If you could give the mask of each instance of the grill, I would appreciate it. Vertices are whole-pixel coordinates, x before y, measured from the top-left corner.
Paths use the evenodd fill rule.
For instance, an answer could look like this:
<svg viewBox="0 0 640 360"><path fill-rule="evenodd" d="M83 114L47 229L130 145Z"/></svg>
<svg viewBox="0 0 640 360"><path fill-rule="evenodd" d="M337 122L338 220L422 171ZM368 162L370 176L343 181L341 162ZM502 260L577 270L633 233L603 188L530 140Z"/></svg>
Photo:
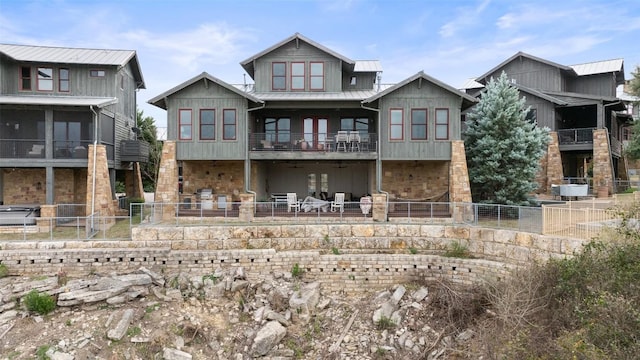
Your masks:
<svg viewBox="0 0 640 360"><path fill-rule="evenodd" d="M209 189L205 188L203 189L198 189L196 193L196 198L198 202L200 205L201 209L206 210L212 210L213 208L213 194L212 189Z"/></svg>

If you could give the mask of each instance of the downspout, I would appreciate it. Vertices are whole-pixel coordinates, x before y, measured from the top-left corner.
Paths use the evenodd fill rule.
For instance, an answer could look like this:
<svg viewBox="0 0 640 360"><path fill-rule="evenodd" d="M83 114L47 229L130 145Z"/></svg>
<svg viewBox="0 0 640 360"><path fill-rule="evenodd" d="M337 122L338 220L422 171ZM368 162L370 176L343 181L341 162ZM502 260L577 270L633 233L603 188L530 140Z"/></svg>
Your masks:
<svg viewBox="0 0 640 360"><path fill-rule="evenodd" d="M250 174L251 168L250 169L249 149L248 145L245 152L245 168L244 172L245 176L245 190L246 192L254 195L254 203L257 199L256 200L257 195L256 192L250 189L250 184L251 178ZM249 118L249 113L253 111L258 110L265 108L266 104L262 102L262 105L257 107L247 109L247 123Z"/></svg>
<svg viewBox="0 0 640 360"><path fill-rule="evenodd" d="M96 174L97 170L96 165L97 145L98 123L98 115L94 109L93 110L93 105L90 105L90 109L94 116L94 141L93 154L92 187L92 192L91 215L92 223L91 228L93 232L94 226L93 222L94 220L95 203L96 187Z"/></svg>
<svg viewBox="0 0 640 360"><path fill-rule="evenodd" d="M361 108L365 110L373 111L373 112L377 113L377 145L376 168L376 191L385 194L387 197L387 202L389 199L389 193L383 190L382 189L382 167L380 155L381 155L381 127L380 110L378 109L372 108L365 106L361 101Z"/></svg>

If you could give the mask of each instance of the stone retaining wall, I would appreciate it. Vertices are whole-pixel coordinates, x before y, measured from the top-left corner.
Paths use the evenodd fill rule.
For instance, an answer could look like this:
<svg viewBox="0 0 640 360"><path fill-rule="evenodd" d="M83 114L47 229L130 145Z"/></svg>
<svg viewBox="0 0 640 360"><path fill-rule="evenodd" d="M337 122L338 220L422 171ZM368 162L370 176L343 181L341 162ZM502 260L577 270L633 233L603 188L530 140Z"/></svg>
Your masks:
<svg viewBox="0 0 640 360"><path fill-rule="evenodd" d="M305 271L305 279L320 281L326 290L351 292L385 288L400 282L446 278L455 282L469 284L485 279L505 277L513 267L530 262L568 255L580 250L584 240L560 238L513 231L462 226L395 224L313 224L287 225L283 224L266 226L246 225L195 226L183 227L158 227L142 226L134 228L132 241L9 241L1 243L0 262L8 267L11 274L54 274L61 270L71 275L83 275L93 272L130 271L142 266L161 272L187 271L203 274L209 273L218 267L243 266L250 277L258 278L265 273L290 271L296 263ZM454 242L465 244L476 259L449 258L440 256Z"/></svg>

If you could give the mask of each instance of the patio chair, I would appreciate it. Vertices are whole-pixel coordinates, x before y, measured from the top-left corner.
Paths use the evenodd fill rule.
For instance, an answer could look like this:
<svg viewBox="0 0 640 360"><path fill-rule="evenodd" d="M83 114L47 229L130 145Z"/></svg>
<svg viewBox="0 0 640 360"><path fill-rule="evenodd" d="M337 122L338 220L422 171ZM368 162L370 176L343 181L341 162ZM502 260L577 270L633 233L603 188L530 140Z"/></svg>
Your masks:
<svg viewBox="0 0 640 360"><path fill-rule="evenodd" d="M291 212L292 207L296 213L300 211L300 204L297 199L297 193L287 193L287 200L288 212Z"/></svg>
<svg viewBox="0 0 640 360"><path fill-rule="evenodd" d="M337 135L336 136L336 151L338 151L342 148L343 151L347 151L347 144L349 141L349 136L347 131L338 131Z"/></svg>
<svg viewBox="0 0 640 360"><path fill-rule="evenodd" d="M340 213L344 212L344 204L345 194L343 193L335 193L334 200L332 201L330 206L331 212L335 212L337 210L335 209L340 209Z"/></svg>
<svg viewBox="0 0 640 360"><path fill-rule="evenodd" d="M360 141L361 141L359 132L357 131L350 131L349 134L349 139L351 150L352 151L356 151L354 150L360 151Z"/></svg>

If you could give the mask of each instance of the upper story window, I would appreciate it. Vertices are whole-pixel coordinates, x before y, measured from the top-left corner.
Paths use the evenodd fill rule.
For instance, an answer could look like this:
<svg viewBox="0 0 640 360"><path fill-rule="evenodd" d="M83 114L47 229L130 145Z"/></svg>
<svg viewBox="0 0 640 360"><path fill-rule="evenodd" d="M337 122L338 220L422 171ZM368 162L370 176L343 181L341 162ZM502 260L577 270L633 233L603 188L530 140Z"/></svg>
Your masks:
<svg viewBox="0 0 640 360"><path fill-rule="evenodd" d="M265 118L265 140L274 142L279 143L285 143L290 142L290 133L291 129L290 118Z"/></svg>
<svg viewBox="0 0 640 360"><path fill-rule="evenodd" d="M427 109L411 109L411 140L427 140Z"/></svg>
<svg viewBox="0 0 640 360"><path fill-rule="evenodd" d="M104 77L106 76L106 72L103 70L90 70L90 76L93 77Z"/></svg>
<svg viewBox="0 0 640 360"><path fill-rule="evenodd" d="M192 109L180 109L178 112L178 122L179 140L192 140Z"/></svg>
<svg viewBox="0 0 640 360"><path fill-rule="evenodd" d="M20 76L21 80L20 82L21 86L21 90L32 90L32 83L31 81L32 77L31 72L31 68L28 66L21 66L20 69Z"/></svg>
<svg viewBox="0 0 640 360"><path fill-rule="evenodd" d="M200 109L200 140L215 140L215 109Z"/></svg>
<svg viewBox="0 0 640 360"><path fill-rule="evenodd" d="M53 69L46 67L37 67L37 91L53 91Z"/></svg>
<svg viewBox="0 0 640 360"><path fill-rule="evenodd" d="M445 140L449 139L449 109L436 109L435 118L436 116L435 127L435 140Z"/></svg>
<svg viewBox="0 0 640 360"><path fill-rule="evenodd" d="M390 140L403 140L403 126L404 128L403 119L403 109L390 109Z"/></svg>
<svg viewBox="0 0 640 360"><path fill-rule="evenodd" d="M351 131L356 130L362 135L369 133L369 118L341 118L340 125L340 130L345 131Z"/></svg>
<svg viewBox="0 0 640 360"><path fill-rule="evenodd" d="M535 124L537 124L537 109L531 107L525 116L525 121Z"/></svg>
<svg viewBox="0 0 640 360"><path fill-rule="evenodd" d="M59 71L59 91L62 92L69 92L70 90L70 74L69 69L65 68L60 68Z"/></svg>
<svg viewBox="0 0 640 360"><path fill-rule="evenodd" d="M310 62L310 90L324 90L324 63L320 62Z"/></svg>
<svg viewBox="0 0 640 360"><path fill-rule="evenodd" d="M305 90L305 62L292 62L291 65L291 90Z"/></svg>
<svg viewBox="0 0 640 360"><path fill-rule="evenodd" d="M286 90L286 63L282 62L273 62L272 65L272 90Z"/></svg>
<svg viewBox="0 0 640 360"><path fill-rule="evenodd" d="M236 109L223 109L223 140L236 140Z"/></svg>
<svg viewBox="0 0 640 360"><path fill-rule="evenodd" d="M355 76L351 76L350 81L350 85L354 86L355 84L356 86L357 81L357 77Z"/></svg>

